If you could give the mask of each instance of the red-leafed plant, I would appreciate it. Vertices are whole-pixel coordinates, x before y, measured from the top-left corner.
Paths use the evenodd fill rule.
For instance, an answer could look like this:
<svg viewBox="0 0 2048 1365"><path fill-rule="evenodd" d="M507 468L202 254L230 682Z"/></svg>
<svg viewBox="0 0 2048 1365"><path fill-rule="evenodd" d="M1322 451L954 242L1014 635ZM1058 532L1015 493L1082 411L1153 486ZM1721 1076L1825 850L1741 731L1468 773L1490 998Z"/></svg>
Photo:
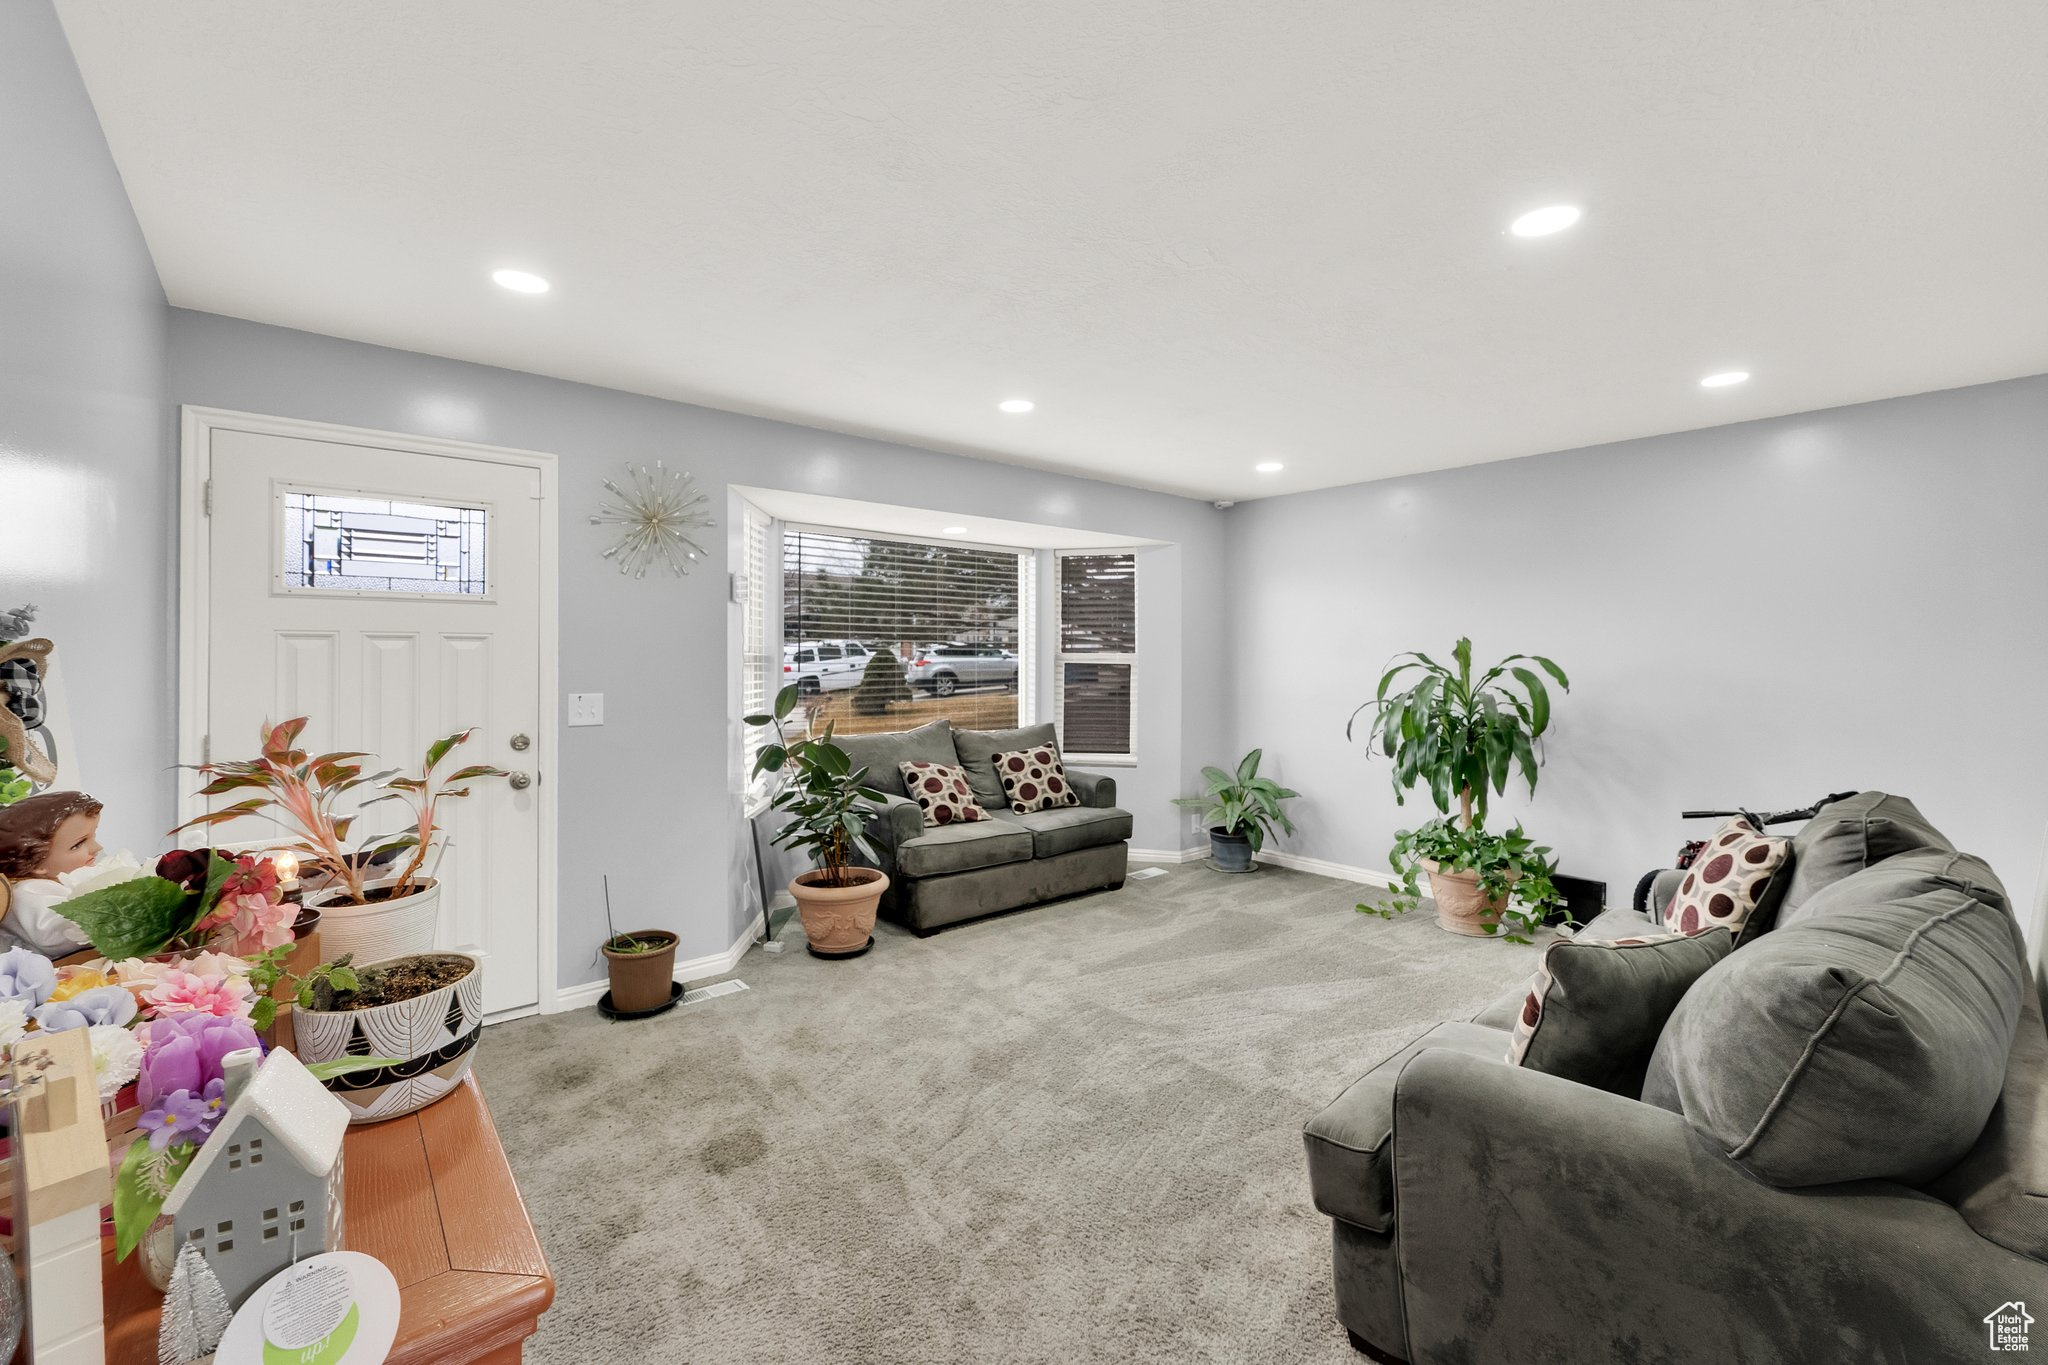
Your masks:
<svg viewBox="0 0 2048 1365"><path fill-rule="evenodd" d="M456 784L508 774L489 765L471 765L439 778L434 769L474 732L466 730L436 741L428 750L419 777L404 776L395 768L365 775L361 761L374 756L358 750L311 755L295 746L309 719L302 717L276 725L264 724L259 758L199 765L197 771L210 779L199 795L210 797L245 791L260 793L200 816L172 831L219 825L248 816L264 814L297 838L289 847L301 855L307 870L327 873L355 904L367 904L365 872L377 858L410 848L413 852L400 876L381 896L392 900L409 894L438 832L438 802L469 795L469 787ZM359 814L343 812L344 798L366 787L383 793L356 801L357 810L387 800L401 801L411 808L411 828L367 835L350 848L349 839Z"/></svg>

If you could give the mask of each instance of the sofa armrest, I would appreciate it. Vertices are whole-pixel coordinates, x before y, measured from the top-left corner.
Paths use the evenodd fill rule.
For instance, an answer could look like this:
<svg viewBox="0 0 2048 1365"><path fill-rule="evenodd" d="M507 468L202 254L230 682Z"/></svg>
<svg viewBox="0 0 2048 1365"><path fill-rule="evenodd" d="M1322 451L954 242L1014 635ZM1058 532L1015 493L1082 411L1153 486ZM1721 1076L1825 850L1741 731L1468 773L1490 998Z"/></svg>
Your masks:
<svg viewBox="0 0 2048 1365"><path fill-rule="evenodd" d="M1115 779L1110 775L1070 769L1065 774L1084 807L1106 809L1115 807L1117 794Z"/></svg>
<svg viewBox="0 0 2048 1365"><path fill-rule="evenodd" d="M897 864L896 851L900 844L923 835L925 828L923 810L914 800L884 793L884 804L871 815L867 823L866 832L881 854L882 870L894 878Z"/></svg>
<svg viewBox="0 0 2048 1365"><path fill-rule="evenodd" d="M1394 1127L1396 1231L1411 1360L1653 1360L1663 1362L1976 1360L1985 1347L1984 1315L2011 1300L2048 1300L2048 1268L1978 1237L1953 1207L1902 1186L1874 1181L1791 1190L1764 1186L1711 1147L1678 1114L1541 1073L1442 1050L1427 1050L1405 1067L1396 1084Z"/></svg>

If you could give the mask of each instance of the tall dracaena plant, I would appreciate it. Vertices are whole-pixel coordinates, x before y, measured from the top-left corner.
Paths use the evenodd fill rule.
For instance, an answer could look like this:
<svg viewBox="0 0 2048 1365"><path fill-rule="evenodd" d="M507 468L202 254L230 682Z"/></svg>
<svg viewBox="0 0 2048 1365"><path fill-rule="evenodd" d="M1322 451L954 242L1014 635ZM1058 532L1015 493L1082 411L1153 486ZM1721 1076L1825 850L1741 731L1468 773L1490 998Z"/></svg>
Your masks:
<svg viewBox="0 0 2048 1365"><path fill-rule="evenodd" d="M1539 743L1550 722L1551 701L1540 670L1568 692L1567 674L1547 657L1515 654L1474 678L1469 638L1460 638L1453 649L1454 670L1419 652L1399 655L1380 677L1375 698L1358 708L1347 725L1347 738L1354 738L1357 718L1370 712L1365 738L1374 750L1392 758L1397 801L1417 785L1426 785L1438 810L1449 815L1455 800L1463 828L1484 822L1489 792L1504 794L1511 772L1519 770L1533 794L1541 761Z"/></svg>

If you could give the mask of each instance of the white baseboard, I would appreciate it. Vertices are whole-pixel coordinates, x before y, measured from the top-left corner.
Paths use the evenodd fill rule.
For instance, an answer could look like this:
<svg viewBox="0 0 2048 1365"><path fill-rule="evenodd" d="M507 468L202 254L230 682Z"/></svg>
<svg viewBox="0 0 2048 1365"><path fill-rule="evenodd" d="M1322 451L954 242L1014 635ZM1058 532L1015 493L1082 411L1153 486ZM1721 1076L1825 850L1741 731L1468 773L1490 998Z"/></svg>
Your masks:
<svg viewBox="0 0 2048 1365"><path fill-rule="evenodd" d="M723 975L734 970L747 951L757 942L758 925L750 923L726 950L708 956L675 962L674 979L681 983ZM594 1005L609 988L608 980L601 978L595 981L558 989L550 1012L559 1012Z"/></svg>
<svg viewBox="0 0 2048 1365"><path fill-rule="evenodd" d="M1386 888L1396 885L1396 879L1388 872L1338 863L1267 848L1256 855L1259 861L1277 866L1324 876L1340 880Z"/></svg>
<svg viewBox="0 0 2048 1365"><path fill-rule="evenodd" d="M1131 848L1127 850L1127 859L1135 862L1176 864L1195 861L1207 855L1207 848L1196 848L1173 851Z"/></svg>

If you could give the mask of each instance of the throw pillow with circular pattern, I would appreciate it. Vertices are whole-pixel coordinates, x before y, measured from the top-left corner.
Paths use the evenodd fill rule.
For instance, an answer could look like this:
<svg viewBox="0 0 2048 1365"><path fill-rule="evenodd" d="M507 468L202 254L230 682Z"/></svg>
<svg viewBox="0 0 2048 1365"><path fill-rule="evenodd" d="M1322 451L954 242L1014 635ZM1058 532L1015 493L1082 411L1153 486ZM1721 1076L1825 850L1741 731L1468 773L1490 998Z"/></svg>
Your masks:
<svg viewBox="0 0 2048 1365"><path fill-rule="evenodd" d="M1690 935L1715 927L1726 927L1740 944L1753 918L1759 933L1774 912L1773 896L1782 896L1785 880L1778 875L1791 858L1791 839L1764 834L1745 817L1736 816L1715 833L1700 850L1663 914L1665 928Z"/></svg>
<svg viewBox="0 0 2048 1365"><path fill-rule="evenodd" d="M906 761L899 764L906 794L922 808L926 828L983 820L991 818L977 802L963 769L958 766L925 761Z"/></svg>
<svg viewBox="0 0 2048 1365"><path fill-rule="evenodd" d="M1051 745L1040 745L1032 748L993 755L993 763L1013 813L1026 814L1046 809L1081 805L1080 798L1067 781L1059 751Z"/></svg>

